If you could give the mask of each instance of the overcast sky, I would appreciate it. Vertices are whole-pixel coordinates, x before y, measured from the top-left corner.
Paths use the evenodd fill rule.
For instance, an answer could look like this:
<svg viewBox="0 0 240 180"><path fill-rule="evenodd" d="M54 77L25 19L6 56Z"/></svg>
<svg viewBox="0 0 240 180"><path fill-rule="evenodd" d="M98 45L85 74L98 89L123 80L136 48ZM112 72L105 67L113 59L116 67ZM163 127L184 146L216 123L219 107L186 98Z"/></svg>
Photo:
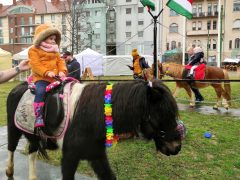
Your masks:
<svg viewBox="0 0 240 180"><path fill-rule="evenodd" d="M8 5L12 4L12 0L0 0L0 3L4 5Z"/></svg>

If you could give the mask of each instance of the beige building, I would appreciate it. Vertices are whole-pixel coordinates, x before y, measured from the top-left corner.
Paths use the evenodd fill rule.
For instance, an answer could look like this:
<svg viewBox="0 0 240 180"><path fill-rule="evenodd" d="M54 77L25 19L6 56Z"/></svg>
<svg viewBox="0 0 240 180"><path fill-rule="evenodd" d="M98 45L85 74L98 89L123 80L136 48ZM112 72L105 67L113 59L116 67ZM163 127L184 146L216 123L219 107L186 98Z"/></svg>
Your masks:
<svg viewBox="0 0 240 180"><path fill-rule="evenodd" d="M190 20L186 20L186 23L184 23L185 18L166 7L162 15L162 23L164 26L162 32L162 45L161 51L171 50L177 48L182 48L183 38L186 35L186 48L193 46L199 46L203 48L205 53L205 56L209 63L216 64L217 59L218 39L218 29L221 27L218 27L218 0L195 0L192 5L193 9L193 18ZM223 10L221 23L222 25L222 61L226 58L240 58L240 0L230 0L226 1L222 0L221 4ZM163 0L163 4L167 4L167 0ZM186 24L186 28L184 28L184 24Z"/></svg>

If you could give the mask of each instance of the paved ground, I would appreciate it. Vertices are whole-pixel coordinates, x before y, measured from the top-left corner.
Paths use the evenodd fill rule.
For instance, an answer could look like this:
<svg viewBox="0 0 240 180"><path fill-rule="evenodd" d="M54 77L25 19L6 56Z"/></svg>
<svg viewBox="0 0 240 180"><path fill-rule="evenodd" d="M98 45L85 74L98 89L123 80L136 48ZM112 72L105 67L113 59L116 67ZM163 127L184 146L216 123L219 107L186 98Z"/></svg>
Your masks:
<svg viewBox="0 0 240 180"><path fill-rule="evenodd" d="M20 153L25 147L26 141L25 139L21 139L21 140L15 153L14 178L14 180L27 180L28 178L28 157ZM37 166L38 172L37 172L39 180L61 180L61 174L60 167L53 166L41 161L37 161ZM0 176L0 180L4 180L7 179L7 178L5 174L5 169L7 162L7 128L5 127L0 127ZM76 173L75 178L77 180L93 180L93 178L91 178L77 174Z"/></svg>
<svg viewBox="0 0 240 180"><path fill-rule="evenodd" d="M20 144L19 142L18 148L15 154L15 166L14 179L17 180L24 180L28 179L28 160L27 156L24 155L19 152L25 148L26 141L25 139L21 139ZM238 109L233 109L227 110L223 108L219 108L219 110L213 110L212 107L208 106L201 106L201 104L197 105L196 108L191 108L187 105L182 104L178 104L180 110L185 110L196 111L200 113L207 114L225 115L237 117L240 117L240 110ZM41 161L38 161L37 164L38 174L39 180L60 180L61 176L60 167L57 167L53 166ZM5 179L7 179L5 175L5 169L7 158L7 131L6 127L0 127L0 180ZM76 180L92 180L94 179L88 177L77 174L75 176Z"/></svg>

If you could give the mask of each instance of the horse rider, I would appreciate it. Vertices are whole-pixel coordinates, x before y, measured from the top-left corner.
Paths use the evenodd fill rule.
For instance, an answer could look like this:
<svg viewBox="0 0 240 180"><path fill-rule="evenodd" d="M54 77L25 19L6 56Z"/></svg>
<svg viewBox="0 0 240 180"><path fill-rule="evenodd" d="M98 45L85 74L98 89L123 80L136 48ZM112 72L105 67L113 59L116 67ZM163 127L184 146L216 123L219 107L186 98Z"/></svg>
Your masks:
<svg viewBox="0 0 240 180"><path fill-rule="evenodd" d="M136 48L135 47L132 51L133 62L133 66L126 65L130 68L130 70L134 71L133 72L133 78L137 80L138 79L145 79L144 77L143 70L149 68L150 68L148 64L146 63L145 58L140 56Z"/></svg>
<svg viewBox="0 0 240 180"><path fill-rule="evenodd" d="M198 66L200 64L204 62L204 58L203 60L204 54L202 48L198 47L195 47L193 50L194 54L195 55L191 58L189 63L187 64L192 66L190 70L190 72L187 77L190 79L193 79L194 77L193 75L194 71Z"/></svg>
<svg viewBox="0 0 240 180"><path fill-rule="evenodd" d="M204 101L204 99L199 90L200 89L191 86L191 90L194 92L195 96L195 101L198 102ZM191 63L194 59L195 57L194 52L194 48L192 47L191 46L188 50L189 59L189 63Z"/></svg>

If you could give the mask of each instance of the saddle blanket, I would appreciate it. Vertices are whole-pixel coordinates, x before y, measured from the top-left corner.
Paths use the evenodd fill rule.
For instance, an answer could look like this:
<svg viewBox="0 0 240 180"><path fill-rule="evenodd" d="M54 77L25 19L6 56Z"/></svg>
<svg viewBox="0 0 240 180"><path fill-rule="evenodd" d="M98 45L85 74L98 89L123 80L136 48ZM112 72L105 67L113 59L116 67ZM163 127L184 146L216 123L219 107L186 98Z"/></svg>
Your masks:
<svg viewBox="0 0 240 180"><path fill-rule="evenodd" d="M29 89L23 94L23 95L17 107L15 114L15 123L16 127L17 127L23 131L32 134L34 134L34 128L35 118L33 104L35 95L31 93ZM70 117L69 105L70 93L71 87L74 82L69 82L64 86L63 95L64 116L64 118L60 125L54 133L53 131L53 136L44 135L47 137L50 138L61 138L64 134L68 125Z"/></svg>
<svg viewBox="0 0 240 180"><path fill-rule="evenodd" d="M205 77L205 72L206 64L202 63L203 64L199 64L197 68L195 70L194 80L203 80ZM190 65L186 65L185 68L189 70L190 70L192 66Z"/></svg>

